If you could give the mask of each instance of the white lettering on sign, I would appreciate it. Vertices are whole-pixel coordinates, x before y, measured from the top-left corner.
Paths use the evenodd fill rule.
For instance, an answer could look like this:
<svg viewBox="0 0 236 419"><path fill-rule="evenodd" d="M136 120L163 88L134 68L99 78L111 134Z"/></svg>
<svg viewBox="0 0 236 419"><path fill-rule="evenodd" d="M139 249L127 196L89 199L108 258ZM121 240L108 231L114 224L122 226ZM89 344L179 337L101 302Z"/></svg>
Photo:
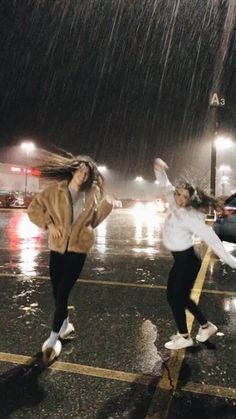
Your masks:
<svg viewBox="0 0 236 419"><path fill-rule="evenodd" d="M225 100L226 99L222 98L220 100L220 106L225 106Z"/></svg>
<svg viewBox="0 0 236 419"><path fill-rule="evenodd" d="M212 98L210 104L212 106L219 106L220 104L219 99L217 93L214 93L212 96Z"/></svg>
<svg viewBox="0 0 236 419"><path fill-rule="evenodd" d="M215 107L221 107L225 106L225 98L222 97L218 97L220 96L216 93L213 93L210 99L210 106Z"/></svg>

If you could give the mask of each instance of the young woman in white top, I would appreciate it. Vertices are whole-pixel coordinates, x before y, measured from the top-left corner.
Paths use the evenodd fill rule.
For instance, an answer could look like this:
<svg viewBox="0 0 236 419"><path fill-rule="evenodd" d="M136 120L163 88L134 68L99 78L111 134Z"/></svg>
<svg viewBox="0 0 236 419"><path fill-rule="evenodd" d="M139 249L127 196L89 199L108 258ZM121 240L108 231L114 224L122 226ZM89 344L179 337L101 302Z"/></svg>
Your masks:
<svg viewBox="0 0 236 419"><path fill-rule="evenodd" d="M204 342L217 332L217 327L208 321L196 304L190 297L191 290L195 281L201 265L201 259L195 252L193 245L194 234L201 238L216 254L220 258L232 268L236 270L236 258L227 252L219 238L211 228L205 224L205 214L210 206L216 209L217 201L200 190L187 183L182 184L175 188L170 182L166 174L167 165L162 159L156 158L154 164L154 170L156 178L164 189L169 203L169 208L163 229L163 242L166 248L170 250L174 258L174 263L169 274L167 289L167 300L172 310L175 321L177 325L178 333L172 337L170 341L164 344L166 348L176 350L194 345L194 342L188 332L186 320L186 308L190 311L196 319L200 325L196 340L200 342Z"/></svg>

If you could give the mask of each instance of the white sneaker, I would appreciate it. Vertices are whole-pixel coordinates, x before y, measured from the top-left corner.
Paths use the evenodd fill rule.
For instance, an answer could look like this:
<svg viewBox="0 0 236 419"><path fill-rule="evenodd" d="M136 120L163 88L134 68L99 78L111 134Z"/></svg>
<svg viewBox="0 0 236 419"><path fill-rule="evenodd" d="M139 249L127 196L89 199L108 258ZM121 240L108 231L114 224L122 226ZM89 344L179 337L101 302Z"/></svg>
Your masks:
<svg viewBox="0 0 236 419"><path fill-rule="evenodd" d="M62 349L62 345L60 341L61 340L57 340L55 344L52 347L49 340L49 338L43 343L42 348L43 356L43 360L48 363L52 362L52 361L60 355Z"/></svg>
<svg viewBox="0 0 236 419"><path fill-rule="evenodd" d="M188 347L193 346L194 342L192 338L191 337L185 338L181 335L177 335L179 334L175 335L174 335L170 341L165 343L165 348L169 349L176 350Z"/></svg>
<svg viewBox="0 0 236 419"><path fill-rule="evenodd" d="M175 340L178 336L181 336L178 331L176 334L171 335L169 339L171 340Z"/></svg>
<svg viewBox="0 0 236 419"><path fill-rule="evenodd" d="M209 322L208 323L208 327L204 328L200 327L197 335L196 336L196 340L200 342L204 342L206 341L212 336L217 333L218 329L213 323Z"/></svg>
<svg viewBox="0 0 236 419"><path fill-rule="evenodd" d="M68 338L69 335L75 331L74 325L72 323L68 323L67 327L66 328L66 329L61 332L60 333L59 335L61 339L65 339Z"/></svg>

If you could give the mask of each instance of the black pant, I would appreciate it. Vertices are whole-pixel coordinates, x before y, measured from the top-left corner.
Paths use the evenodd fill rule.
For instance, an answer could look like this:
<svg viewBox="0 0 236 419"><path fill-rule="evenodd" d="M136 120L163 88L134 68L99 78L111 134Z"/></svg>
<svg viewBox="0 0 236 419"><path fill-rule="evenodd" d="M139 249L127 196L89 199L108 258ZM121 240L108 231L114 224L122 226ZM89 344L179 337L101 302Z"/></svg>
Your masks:
<svg viewBox="0 0 236 419"><path fill-rule="evenodd" d="M208 321L201 312L193 300L190 299L190 294L201 265L201 260L196 254L193 247L192 247L184 251L172 252L174 259L174 264L169 274L167 289L167 299L172 310L174 318L176 322L178 330L182 335L188 333L186 319L185 309L187 308L202 326Z"/></svg>
<svg viewBox="0 0 236 419"><path fill-rule="evenodd" d="M86 254L82 253L66 252L63 255L57 252L51 251L49 264L50 276L53 290L53 294L55 303L55 309L53 323L53 331L58 333L62 325L63 321L67 318L68 314L68 310L67 310L69 294L80 274L84 264L86 258Z"/></svg>

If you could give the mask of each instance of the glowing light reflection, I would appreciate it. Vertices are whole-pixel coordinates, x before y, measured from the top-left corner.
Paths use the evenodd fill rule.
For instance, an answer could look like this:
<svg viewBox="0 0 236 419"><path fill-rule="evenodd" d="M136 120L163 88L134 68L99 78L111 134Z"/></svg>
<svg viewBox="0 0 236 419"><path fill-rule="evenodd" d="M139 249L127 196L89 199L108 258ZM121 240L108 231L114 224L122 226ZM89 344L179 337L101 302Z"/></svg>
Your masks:
<svg viewBox="0 0 236 419"><path fill-rule="evenodd" d="M153 248L153 246L160 241L161 224L163 220L159 214L157 213L155 204L151 202L146 204L139 202L138 201L132 210L133 217L135 228L135 240L137 245L141 245L144 241L144 248L135 248L132 250L136 253L142 253L150 254L157 253L157 249Z"/></svg>
<svg viewBox="0 0 236 419"><path fill-rule="evenodd" d="M151 373L156 365L157 363L162 365L162 360L160 356L157 351L157 347L155 346L155 342L157 338L157 327L149 320L144 320L141 325L140 330L139 328L140 333L139 333L137 345L139 366L140 370L144 373Z"/></svg>
<svg viewBox="0 0 236 419"><path fill-rule="evenodd" d="M236 311L236 298L229 298L225 297L223 300L223 308L225 312L231 312L235 313Z"/></svg>
<svg viewBox="0 0 236 419"><path fill-rule="evenodd" d="M24 218L20 218L20 219L16 226L17 227L17 231L16 232L19 238L24 239L29 239L27 240L37 237L39 237L40 233L40 229L27 218L25 216Z"/></svg>
<svg viewBox="0 0 236 419"><path fill-rule="evenodd" d="M107 249L107 221L105 220L100 224L99 224L96 230L97 236L96 240L97 244L97 248L98 247L100 252L105 253Z"/></svg>
<svg viewBox="0 0 236 419"><path fill-rule="evenodd" d="M144 253L148 255L153 254L159 253L160 252L159 249L151 248L150 247L148 248L144 247L146 248L135 248L131 249L134 250L132 251L138 254Z"/></svg>
<svg viewBox="0 0 236 419"><path fill-rule="evenodd" d="M28 275L35 275L36 273L36 258L39 254L39 249L31 248L23 248L20 255L20 268L23 274Z"/></svg>
<svg viewBox="0 0 236 419"><path fill-rule="evenodd" d="M29 221L27 214L23 213L15 213L10 220L7 230L7 234L9 239L9 246L11 250L20 250L20 260L19 267L23 274L28 275L36 275L36 259L38 255L41 251L41 246L42 234L39 228Z"/></svg>

